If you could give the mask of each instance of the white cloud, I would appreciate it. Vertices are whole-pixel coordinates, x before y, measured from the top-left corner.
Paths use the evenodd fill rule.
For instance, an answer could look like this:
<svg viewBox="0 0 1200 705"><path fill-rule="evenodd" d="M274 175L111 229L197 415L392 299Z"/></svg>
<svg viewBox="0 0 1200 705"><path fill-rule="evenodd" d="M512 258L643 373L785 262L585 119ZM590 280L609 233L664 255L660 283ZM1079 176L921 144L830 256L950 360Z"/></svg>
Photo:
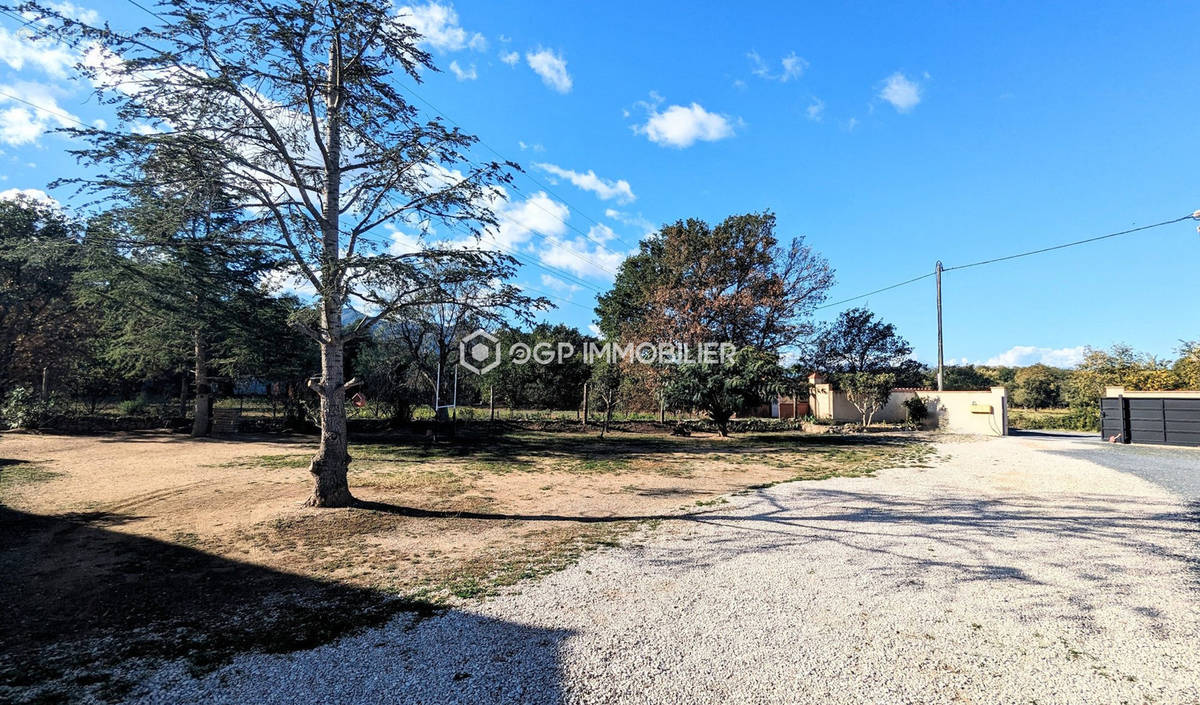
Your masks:
<svg viewBox="0 0 1200 705"><path fill-rule="evenodd" d="M594 336L599 339L604 339L604 335L599 326L594 323L589 323L587 327L590 332Z"/></svg>
<svg viewBox="0 0 1200 705"><path fill-rule="evenodd" d="M452 5L442 5L435 0L423 5L404 6L397 9L397 15L401 21L413 27L422 37L421 43L442 51L459 51L467 48L478 51L484 51L488 45L486 39L481 33L466 30L459 26L459 18Z"/></svg>
<svg viewBox="0 0 1200 705"><path fill-rule="evenodd" d="M12 188L6 190L0 191L0 201L13 201L19 198L23 198L42 203L55 208L60 208L59 202L45 192L39 189L22 189Z"/></svg>
<svg viewBox="0 0 1200 705"><path fill-rule="evenodd" d="M580 277L589 277L611 278L625 258L624 254L613 252L593 240L605 241L613 232L605 226L594 226L589 232L587 238L581 237L566 239L556 237L546 238L539 248L538 252L540 261L547 265L569 271Z"/></svg>
<svg viewBox="0 0 1200 705"><path fill-rule="evenodd" d="M0 91L12 95L20 96L41 107L35 108L27 104L14 101L0 94L0 143L16 146L37 142L41 135L53 126L64 127L79 123L78 118L59 107L50 86L31 82L21 82L14 85L0 85Z"/></svg>
<svg viewBox="0 0 1200 705"><path fill-rule="evenodd" d="M625 225L636 227L642 231L641 237L643 238L652 234L658 230L657 226L639 213L633 214L617 210L612 208L605 209L605 217L609 218Z"/></svg>
<svg viewBox="0 0 1200 705"><path fill-rule="evenodd" d="M519 148L523 151L530 150L537 152L545 152L545 147L539 143L529 144L523 141L518 141Z"/></svg>
<svg viewBox="0 0 1200 705"><path fill-rule="evenodd" d="M814 98L810 104L806 109L806 115L808 119L819 123L823 118L825 107L825 103L818 98Z"/></svg>
<svg viewBox="0 0 1200 705"><path fill-rule="evenodd" d="M602 200L616 199L617 203L624 204L637 200L629 183L623 179L615 181L600 178L592 170L582 173L560 167L556 165L547 163L537 163L533 165L560 178L566 179L579 189L592 192Z"/></svg>
<svg viewBox="0 0 1200 705"><path fill-rule="evenodd" d="M807 61L799 57L794 52L781 59L782 71L780 80L785 82L791 79L800 77L809 64Z"/></svg>
<svg viewBox="0 0 1200 705"><path fill-rule="evenodd" d="M421 236L407 233L401 230L393 224L388 224L387 227L391 230L389 246L389 252L394 255L400 255L418 252L424 249L424 245Z"/></svg>
<svg viewBox="0 0 1200 705"><path fill-rule="evenodd" d="M75 54L65 47L42 40L35 40L26 32L18 31L12 34L5 27L0 27L0 60L16 71L20 71L27 65L35 66L50 76L57 78L66 78L69 70L77 61Z"/></svg>
<svg viewBox="0 0 1200 705"><path fill-rule="evenodd" d="M537 234L549 237L558 237L567 231L566 221L569 215L569 209L566 205L553 200L544 192L538 192L523 201L513 203L505 202L493 207L500 224L489 231L488 240L506 251L513 252Z"/></svg>
<svg viewBox="0 0 1200 705"><path fill-rule="evenodd" d="M99 23L101 18L98 12L92 9L82 7L67 1L57 3L53 2L48 3L50 7L68 17L88 24L95 25Z"/></svg>
<svg viewBox="0 0 1200 705"><path fill-rule="evenodd" d="M782 82L786 82L800 77L809 64L806 60L791 52L780 60L780 71L775 74L756 51L749 51L746 56L751 60L753 66L752 73L760 78Z"/></svg>
<svg viewBox="0 0 1200 705"><path fill-rule="evenodd" d="M1085 352L1084 346L1055 349L1045 347L1027 346L1014 346L1008 350L987 360L983 364L991 366L1023 366L1039 363L1059 367L1072 367L1080 363L1083 359Z"/></svg>
<svg viewBox="0 0 1200 705"><path fill-rule="evenodd" d="M879 92L879 97L889 103L900 113L910 112L921 100L921 88L919 84L909 79L902 72L896 72L887 78Z"/></svg>
<svg viewBox="0 0 1200 705"><path fill-rule="evenodd" d="M540 274L540 281L542 285L554 291L570 295L581 289L579 285L569 283L548 274Z"/></svg>
<svg viewBox="0 0 1200 705"><path fill-rule="evenodd" d="M648 105L650 114L645 124L634 127L635 133L646 135L648 139L658 144L678 148L686 148L698 141L715 141L730 137L734 134L733 124L727 116L707 111L697 103L693 102L690 106L672 105L662 111Z"/></svg>
<svg viewBox="0 0 1200 705"><path fill-rule="evenodd" d="M499 54L500 60L511 67L515 67L519 63L520 57L519 53L515 51L504 53Z"/></svg>
<svg viewBox="0 0 1200 705"><path fill-rule="evenodd" d="M544 84L557 92L565 94L571 90L573 83L572 79L567 70L567 62L560 54L548 49L539 48L536 52L526 52L526 60L531 69L540 76Z"/></svg>
<svg viewBox="0 0 1200 705"><path fill-rule="evenodd" d="M457 61L451 61L449 67L450 71L456 76L457 80L461 81L474 80L478 78L474 63L472 64L465 70L461 68Z"/></svg>

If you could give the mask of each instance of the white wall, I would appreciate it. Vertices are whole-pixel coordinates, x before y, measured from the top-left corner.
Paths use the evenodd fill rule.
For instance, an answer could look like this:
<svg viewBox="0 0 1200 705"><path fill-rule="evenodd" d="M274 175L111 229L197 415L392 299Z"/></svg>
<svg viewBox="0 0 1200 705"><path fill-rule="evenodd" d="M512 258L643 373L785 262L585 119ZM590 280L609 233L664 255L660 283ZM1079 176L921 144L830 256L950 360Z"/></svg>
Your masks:
<svg viewBox="0 0 1200 705"><path fill-rule="evenodd" d="M891 394L886 405L875 414L874 420L889 422L902 422L908 417L903 403L916 395L924 400L931 413L926 423L946 432L998 436L1007 435L1007 400L1005 387L995 387L985 391L896 391ZM839 422L857 422L862 417L843 391L833 389L831 384L821 383L812 385L810 409L815 418Z"/></svg>

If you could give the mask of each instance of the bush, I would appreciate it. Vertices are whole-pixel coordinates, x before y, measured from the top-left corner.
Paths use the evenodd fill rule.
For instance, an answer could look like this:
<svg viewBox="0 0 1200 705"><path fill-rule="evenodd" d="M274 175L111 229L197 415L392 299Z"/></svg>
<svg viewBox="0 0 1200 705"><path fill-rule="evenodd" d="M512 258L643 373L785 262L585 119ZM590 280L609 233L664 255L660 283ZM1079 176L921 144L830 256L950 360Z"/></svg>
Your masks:
<svg viewBox="0 0 1200 705"><path fill-rule="evenodd" d="M10 391L0 406L0 420L5 428L38 429L63 415L65 407L61 398L54 394L43 400L32 389L19 387Z"/></svg>
<svg viewBox="0 0 1200 705"><path fill-rule="evenodd" d="M908 423L919 427L929 415L927 401L915 395L902 403L905 408Z"/></svg>
<svg viewBox="0 0 1200 705"><path fill-rule="evenodd" d="M1064 430L1098 432L1100 428L1099 413L1098 409L1077 407L1064 412L1039 412L1027 409L1009 409L1009 424L1010 428L1021 430Z"/></svg>
<svg viewBox="0 0 1200 705"><path fill-rule="evenodd" d="M117 407L119 415L124 416L138 416L147 413L148 409L148 402L143 398L139 398L120 402Z"/></svg>

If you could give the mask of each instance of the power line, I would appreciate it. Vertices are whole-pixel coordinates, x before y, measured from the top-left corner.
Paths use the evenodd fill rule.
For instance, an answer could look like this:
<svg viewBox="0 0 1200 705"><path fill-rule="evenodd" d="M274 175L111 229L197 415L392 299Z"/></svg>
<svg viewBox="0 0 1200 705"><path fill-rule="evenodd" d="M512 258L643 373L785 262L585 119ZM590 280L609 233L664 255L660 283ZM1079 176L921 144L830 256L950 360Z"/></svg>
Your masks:
<svg viewBox="0 0 1200 705"><path fill-rule="evenodd" d="M864 298L909 284L931 277L935 274L931 272L910 279L869 292L832 303L815 307L814 311L837 306L859 299Z"/></svg>
<svg viewBox="0 0 1200 705"><path fill-rule="evenodd" d="M942 271L950 271L964 269L1043 253L1079 245L1147 230L1196 218L1196 213L1177 218L1108 234L1088 238L1067 243L1006 256L950 267L945 267Z"/></svg>
<svg viewBox="0 0 1200 705"><path fill-rule="evenodd" d="M87 129L91 129L94 127L85 123L68 113L58 110L45 107L11 94L5 91L0 90L0 96L25 104L38 110L61 118L75 123Z"/></svg>
<svg viewBox="0 0 1200 705"><path fill-rule="evenodd" d="M943 272L970 268L1044 253L1139 232L1180 222L1190 219L1200 219L1200 210L1188 215L1152 224L1083 239L1057 245L975 262L943 268ZM819 310L836 306L894 289L934 276L935 272L931 272L869 292L817 307L813 310Z"/></svg>

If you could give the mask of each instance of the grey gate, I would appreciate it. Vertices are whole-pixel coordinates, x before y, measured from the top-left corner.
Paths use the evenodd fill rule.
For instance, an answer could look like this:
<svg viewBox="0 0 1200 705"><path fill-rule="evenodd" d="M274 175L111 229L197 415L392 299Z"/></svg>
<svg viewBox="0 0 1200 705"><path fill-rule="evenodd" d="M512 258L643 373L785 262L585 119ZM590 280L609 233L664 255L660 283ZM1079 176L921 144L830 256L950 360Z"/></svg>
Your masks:
<svg viewBox="0 0 1200 705"><path fill-rule="evenodd" d="M1101 435L1107 441L1115 438L1116 442L1200 446L1200 399L1110 397L1101 399Z"/></svg>

